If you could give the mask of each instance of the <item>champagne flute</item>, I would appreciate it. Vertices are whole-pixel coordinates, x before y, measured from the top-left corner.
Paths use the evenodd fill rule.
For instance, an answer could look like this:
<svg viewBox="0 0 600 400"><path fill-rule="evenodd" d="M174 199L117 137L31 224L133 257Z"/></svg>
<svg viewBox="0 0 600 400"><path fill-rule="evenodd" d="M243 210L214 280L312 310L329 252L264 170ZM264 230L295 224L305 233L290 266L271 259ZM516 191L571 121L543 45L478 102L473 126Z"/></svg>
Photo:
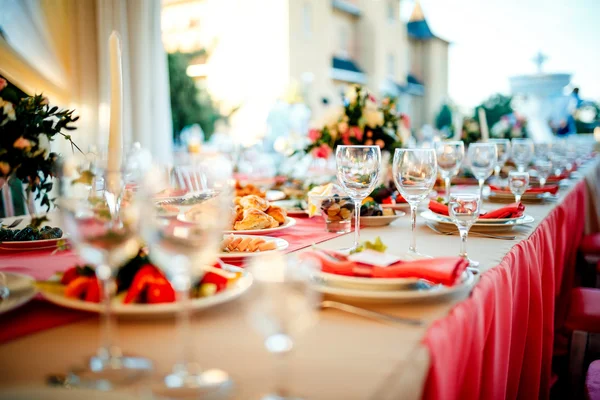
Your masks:
<svg viewBox="0 0 600 400"><path fill-rule="evenodd" d="M494 169L495 176L500 180L500 173L510 155L511 149L511 145L510 140L506 139L490 139L488 143L493 143L496 145L498 154L498 161Z"/></svg>
<svg viewBox="0 0 600 400"><path fill-rule="evenodd" d="M479 183L479 195L481 199L483 196L483 188L485 181L492 173L497 163L498 156L496 143L474 143L469 146L468 153L471 171Z"/></svg>
<svg viewBox="0 0 600 400"><path fill-rule="evenodd" d="M461 243L459 256L460 256L469 261L471 267L479 267L479 263L468 258L466 246L468 234L471 227L476 221L480 214L480 209L481 199L478 194L462 193L452 195L448 204L449 214L453 221L456 225L460 233Z"/></svg>
<svg viewBox="0 0 600 400"><path fill-rule="evenodd" d="M111 302L116 288L115 275L121 266L138 254L140 243L138 236L141 216L140 204L130 190L126 189L123 178L129 171L109 170L106 166L106 159L100 156L78 154L59 162L58 178L59 188L59 198L57 203L64 228L79 254L86 261L95 266L95 272L101 287L102 301L102 338L101 345L96 354L90 358L88 365L71 372L68 380L104 390L140 378L152 369L152 362L142 357L126 355L114 344L113 335L115 323Z"/></svg>
<svg viewBox="0 0 600 400"><path fill-rule="evenodd" d="M393 176L395 184L398 190L410 205L412 222L411 227L412 231L411 242L409 248L409 253L415 254L419 254L416 249L416 217L418 204L427 197L434 185L437 175L437 163L436 154L434 149L396 149L393 162Z"/></svg>
<svg viewBox="0 0 600 400"><path fill-rule="evenodd" d="M534 155L534 145L533 141L529 139L516 138L512 140L512 149L511 153L513 161L517 166L519 172L524 172L531 161Z"/></svg>
<svg viewBox="0 0 600 400"><path fill-rule="evenodd" d="M522 195L526 192L529 184L529 174L526 172L514 171L510 171L508 181L509 179L509 187L511 191L515 196L515 202L520 203Z"/></svg>
<svg viewBox="0 0 600 400"><path fill-rule="evenodd" d="M261 400L301 400L295 396L290 396L287 384L287 361L294 348L294 340L306 331L316 323L320 297L318 293L312 288L311 279L317 268L315 262L309 258L301 258L294 256L286 256L277 251L254 258L248 269L253 277L253 284L244 303L246 315L250 324L264 337L264 345L267 351L276 357L275 374L275 386L272 393L263 396Z"/></svg>
<svg viewBox="0 0 600 400"><path fill-rule="evenodd" d="M463 141L449 141L447 142L439 142L436 146L436 152L438 168L445 182L446 194L446 200L449 201L450 195L451 178L457 174L464 158L464 145Z"/></svg>
<svg viewBox="0 0 600 400"><path fill-rule="evenodd" d="M223 231L231 221L232 194L232 166L226 158L217 154L197 154L172 167L156 165L146 176L142 190L144 201L143 236L149 248L149 257L156 266L162 270L175 291L179 310L177 322L179 332L178 345L178 361L163 381L152 386L155 394L173 398L197 398L201 395L223 393L231 389L232 383L228 373L216 369L204 370L196 363L193 352L193 339L190 328L190 291L205 275L205 266L213 263L217 255ZM186 222L165 218L158 206L167 200L178 208L180 215L193 211L194 218L186 218Z"/></svg>
<svg viewBox="0 0 600 400"><path fill-rule="evenodd" d="M540 183L540 187L544 187L549 176L551 175L552 171L552 164L550 161L544 160L539 160L535 162L535 167L537 171L538 178Z"/></svg>
<svg viewBox="0 0 600 400"><path fill-rule="evenodd" d="M355 204L355 227L354 244L351 250L355 249L359 246L360 238L360 211L362 200L366 198L373 190L376 186L381 168L381 154L379 146L338 146L336 150L336 156L337 178L347 194L352 198Z"/></svg>

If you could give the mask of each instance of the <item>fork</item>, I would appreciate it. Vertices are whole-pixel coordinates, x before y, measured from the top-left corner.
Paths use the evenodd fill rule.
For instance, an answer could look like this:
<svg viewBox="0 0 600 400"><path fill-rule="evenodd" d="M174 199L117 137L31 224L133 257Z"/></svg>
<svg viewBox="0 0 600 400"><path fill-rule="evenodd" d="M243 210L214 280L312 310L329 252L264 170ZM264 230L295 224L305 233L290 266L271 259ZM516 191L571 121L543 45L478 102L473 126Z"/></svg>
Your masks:
<svg viewBox="0 0 600 400"><path fill-rule="evenodd" d="M511 236L493 235L480 232L475 232L471 231L470 230L469 235L473 235L483 237L505 240L512 240L516 239L516 236ZM453 235L457 232L449 231L444 231L440 230L431 224L427 224L428 227L434 231L440 234L447 235Z"/></svg>
<svg viewBox="0 0 600 400"><path fill-rule="evenodd" d="M320 305L322 309L330 308L366 318L367 318L381 322L390 323L398 323L416 326L422 326L425 322L421 320L395 316L381 313L361 308L340 302L325 300L327 301L322 301Z"/></svg>

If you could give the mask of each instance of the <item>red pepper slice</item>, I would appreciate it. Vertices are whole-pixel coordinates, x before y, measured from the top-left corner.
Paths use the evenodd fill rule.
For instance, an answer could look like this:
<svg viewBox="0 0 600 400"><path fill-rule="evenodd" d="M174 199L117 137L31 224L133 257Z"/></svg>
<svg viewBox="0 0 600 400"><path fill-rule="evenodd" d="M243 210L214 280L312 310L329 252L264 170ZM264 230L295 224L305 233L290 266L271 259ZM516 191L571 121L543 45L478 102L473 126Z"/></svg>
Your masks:
<svg viewBox="0 0 600 400"><path fill-rule="evenodd" d="M395 201L393 197L391 196L387 196L389 197L383 198L381 203L384 204L395 204Z"/></svg>
<svg viewBox="0 0 600 400"><path fill-rule="evenodd" d="M71 267L64 272L61 278L61 284L66 285L67 285L74 280L79 276L78 269L77 267Z"/></svg>
<svg viewBox="0 0 600 400"><path fill-rule="evenodd" d="M65 289L65 296L67 297L80 299L84 298L84 297L92 279L95 280L95 278L84 276L79 276L70 282Z"/></svg>
<svg viewBox="0 0 600 400"><path fill-rule="evenodd" d="M100 288L100 284L98 279L94 277L92 277L88 278L92 281L88 284L87 291L85 295L85 301L93 302L95 303L99 303L101 298L100 293L101 292Z"/></svg>
<svg viewBox="0 0 600 400"><path fill-rule="evenodd" d="M148 284L154 277L157 271L155 267L149 264L147 264L140 268L140 269L136 274L131 285L128 290L124 302L126 304L134 303L139 301L147 288Z"/></svg>
<svg viewBox="0 0 600 400"><path fill-rule="evenodd" d="M200 283L201 284L210 283L215 284L217 289L217 293L221 291L226 289L228 281L228 279L224 277L217 274L211 272L207 272L204 276Z"/></svg>
<svg viewBox="0 0 600 400"><path fill-rule="evenodd" d="M175 293L171 285L164 277L160 277L149 283L146 292L146 300L148 304L175 302Z"/></svg>

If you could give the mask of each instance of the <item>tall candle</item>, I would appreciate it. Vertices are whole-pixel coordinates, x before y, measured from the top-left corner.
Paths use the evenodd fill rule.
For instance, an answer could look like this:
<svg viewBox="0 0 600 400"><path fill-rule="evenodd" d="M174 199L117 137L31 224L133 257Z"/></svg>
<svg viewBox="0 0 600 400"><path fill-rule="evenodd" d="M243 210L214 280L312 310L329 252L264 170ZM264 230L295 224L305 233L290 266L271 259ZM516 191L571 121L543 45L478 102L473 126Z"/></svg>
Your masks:
<svg viewBox="0 0 600 400"><path fill-rule="evenodd" d="M111 92L109 135L107 167L108 171L107 182L107 189L115 194L119 191L120 183L120 173L122 162L123 143L122 132L123 95L122 68L120 40L119 34L114 30L109 37L110 64Z"/></svg>
<svg viewBox="0 0 600 400"><path fill-rule="evenodd" d="M485 111L483 107L480 107L478 110L479 121L480 125L482 141L486 143L489 139L489 133Z"/></svg>
<svg viewBox="0 0 600 400"><path fill-rule="evenodd" d="M458 141L462 139L463 120L463 116L457 111L454 120L455 127L454 132L454 140Z"/></svg>

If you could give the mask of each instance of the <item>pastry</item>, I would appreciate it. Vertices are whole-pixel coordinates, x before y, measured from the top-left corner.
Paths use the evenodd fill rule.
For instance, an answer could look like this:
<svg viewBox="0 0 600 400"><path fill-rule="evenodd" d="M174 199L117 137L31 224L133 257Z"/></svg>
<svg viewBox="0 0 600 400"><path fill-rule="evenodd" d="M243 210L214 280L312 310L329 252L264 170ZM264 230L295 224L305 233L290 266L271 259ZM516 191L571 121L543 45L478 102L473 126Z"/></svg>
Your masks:
<svg viewBox="0 0 600 400"><path fill-rule="evenodd" d="M269 207L269 202L265 199L255 195L249 195L239 199L239 203L245 210L250 209L256 209L262 211L266 211Z"/></svg>
<svg viewBox="0 0 600 400"><path fill-rule="evenodd" d="M257 209L248 209L244 211L242 220L235 222L234 226L234 230L254 230L270 228L279 226L279 223L272 217L266 214L262 211Z"/></svg>
<svg viewBox="0 0 600 400"><path fill-rule="evenodd" d="M274 218L280 225L285 223L286 215L287 215L285 210L281 207L273 205L272 205L267 209L266 213L270 216Z"/></svg>
<svg viewBox="0 0 600 400"><path fill-rule="evenodd" d="M277 246L275 241L267 241L261 238L247 237L243 238L231 234L223 239L221 246L222 251L227 252L256 252L261 251L276 250Z"/></svg>

